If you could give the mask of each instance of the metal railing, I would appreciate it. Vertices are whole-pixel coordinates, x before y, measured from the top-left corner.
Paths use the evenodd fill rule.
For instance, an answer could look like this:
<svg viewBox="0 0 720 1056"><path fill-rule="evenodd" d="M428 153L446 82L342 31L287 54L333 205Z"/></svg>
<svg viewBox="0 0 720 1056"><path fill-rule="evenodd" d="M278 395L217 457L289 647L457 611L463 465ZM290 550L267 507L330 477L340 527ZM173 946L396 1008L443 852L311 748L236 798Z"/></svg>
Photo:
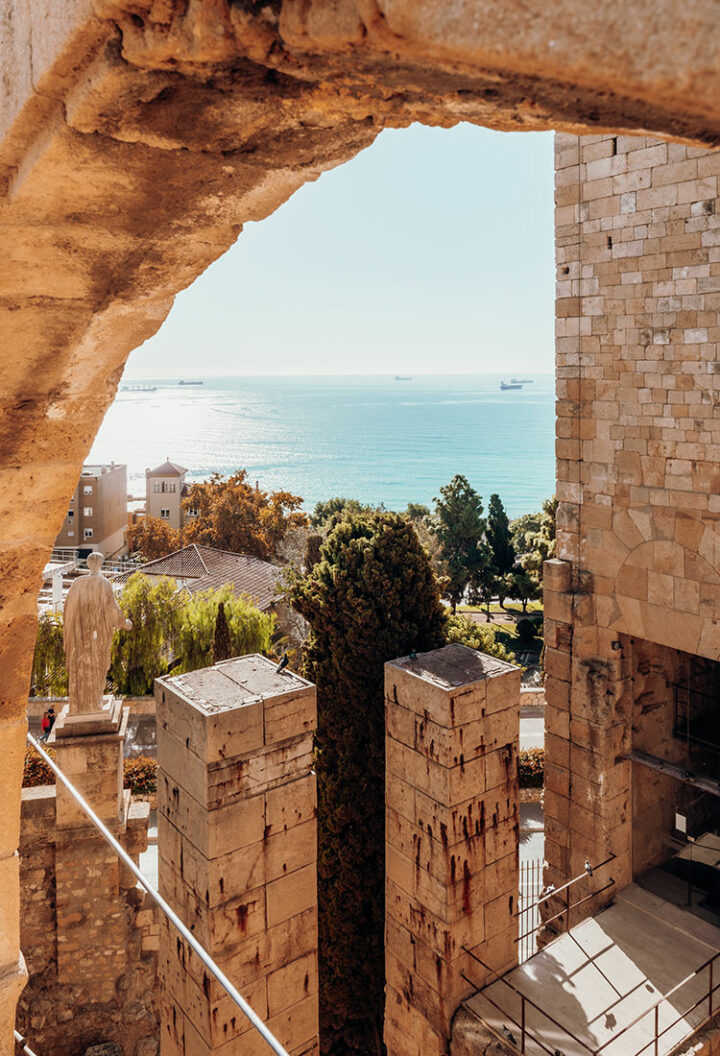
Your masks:
<svg viewBox="0 0 720 1056"><path fill-rule="evenodd" d="M518 944L518 953L519 963L523 963L536 953L535 934L539 927L538 899L542 891L544 860L539 859L525 859L520 861L519 890L519 910L518 915L520 932L525 934Z"/></svg>
<svg viewBox="0 0 720 1056"><path fill-rule="evenodd" d="M287 1052L241 994L167 902L148 881L124 849L53 760L34 737L28 731L27 740L40 755L108 844L191 948L225 991L271 1048L279 1056L288 1056Z"/></svg>
<svg viewBox="0 0 720 1056"><path fill-rule="evenodd" d="M538 1034L538 1028L531 1029L528 1025L528 1008L554 1026L566 1038L573 1041L589 1056L601 1056L609 1046L645 1020L650 1019L652 1026L652 1036L638 1048L626 1052L623 1056L661 1056L661 1039L694 1011L707 1002L707 1009L703 1019L692 1025L682 1037L673 1038L669 1047L673 1049L696 1034L720 1011L720 1007L713 997L720 988L719 951L713 955L600 1045L592 1046L555 1018L550 1013L522 992L506 975L507 969L494 970L470 949L464 946L464 952L496 978L484 982L480 993L518 1032L518 1038L509 1030L503 1040L508 1041L524 1056L529 1040L550 1056L558 1056L558 1035L555 1033L547 1044ZM547 891L534 903L537 907L565 891L566 904L563 910L520 935L516 941L521 952L523 939L540 928L565 916L568 931L570 912L615 884L613 879L596 891L572 904L569 899L569 891L572 886L588 876L586 871L559 888ZM706 970L708 974L707 987L702 994L671 1021L661 1027L660 1008ZM516 1020L488 991L497 982L503 983L520 1001L520 1017ZM644 985L648 981L644 978L620 998L618 1004ZM612 855L591 869L593 873L611 862L616 856ZM470 1006L466 1004L465 1008L481 1022L481 1016ZM521 910L515 917L521 920L530 907ZM466 982L474 986L473 980L461 973Z"/></svg>

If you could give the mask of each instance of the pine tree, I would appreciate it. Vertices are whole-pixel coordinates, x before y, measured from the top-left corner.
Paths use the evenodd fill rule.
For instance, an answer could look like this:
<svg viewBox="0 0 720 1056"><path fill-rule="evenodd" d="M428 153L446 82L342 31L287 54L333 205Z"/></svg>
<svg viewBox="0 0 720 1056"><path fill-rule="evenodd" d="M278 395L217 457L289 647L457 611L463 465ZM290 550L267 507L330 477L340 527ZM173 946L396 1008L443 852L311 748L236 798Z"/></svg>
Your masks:
<svg viewBox="0 0 720 1056"><path fill-rule="evenodd" d="M445 595L450 602L452 614L468 589L482 592L480 573L490 562L490 550L484 539L486 525L482 517L483 509L481 498L463 475L456 475L448 484L440 489L441 498L434 498L435 508L433 527L441 545L440 556L444 564L447 576Z"/></svg>
<svg viewBox="0 0 720 1056"><path fill-rule="evenodd" d="M233 653L229 626L225 612L224 600L219 602L216 618L212 649L213 664L220 661L230 659Z"/></svg>
<svg viewBox="0 0 720 1056"><path fill-rule="evenodd" d="M400 515L376 512L341 520L326 539L320 560L302 577L296 575L288 590L288 601L308 620L310 627L303 673L318 686L317 756L319 847L318 869L321 1045L324 1054L337 1055L381 1053L384 999L384 779L385 775L384 662L414 651L430 650L444 643L444 615L429 562L412 526Z"/></svg>

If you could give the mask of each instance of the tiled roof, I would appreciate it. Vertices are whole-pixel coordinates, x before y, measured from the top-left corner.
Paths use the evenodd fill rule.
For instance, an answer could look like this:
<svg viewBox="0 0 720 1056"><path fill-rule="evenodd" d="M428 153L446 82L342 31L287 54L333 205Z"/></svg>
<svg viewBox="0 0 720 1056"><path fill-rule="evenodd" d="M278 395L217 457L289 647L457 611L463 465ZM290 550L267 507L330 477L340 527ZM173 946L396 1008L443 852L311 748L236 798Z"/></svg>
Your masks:
<svg viewBox="0 0 720 1056"><path fill-rule="evenodd" d="M283 570L267 562L253 557L193 544L142 566L141 571L148 576L165 576L183 580L185 588L192 594L209 588L218 589L229 582L237 593L250 595L262 612L269 609L278 596L278 583ZM115 582L126 582L132 573L124 573Z"/></svg>
<svg viewBox="0 0 720 1056"><path fill-rule="evenodd" d="M168 461L152 470L146 470L146 477L161 477L182 476L188 472L187 468L178 465L168 460Z"/></svg>

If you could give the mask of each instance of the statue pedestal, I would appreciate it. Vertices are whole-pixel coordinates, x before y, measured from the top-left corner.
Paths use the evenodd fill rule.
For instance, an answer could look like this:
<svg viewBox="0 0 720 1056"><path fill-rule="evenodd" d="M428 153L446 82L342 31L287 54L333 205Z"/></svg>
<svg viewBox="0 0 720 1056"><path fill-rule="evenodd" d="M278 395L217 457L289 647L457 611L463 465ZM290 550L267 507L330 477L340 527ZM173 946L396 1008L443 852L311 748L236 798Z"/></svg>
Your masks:
<svg viewBox="0 0 720 1056"><path fill-rule="evenodd" d="M122 720L122 700L111 695L104 695L102 708L95 712L78 714L70 713L68 703L62 708L53 728L53 733L56 740L65 738L101 734L118 734Z"/></svg>
<svg viewBox="0 0 720 1056"><path fill-rule="evenodd" d="M63 935L63 943L58 945L58 982L83 986L88 978L93 978L94 992L105 1002L113 999L117 980L127 969L127 942L123 888L123 869L117 857L62 783L58 781L56 813L56 905L58 932ZM102 712L85 715L69 715L67 705L63 708L51 734L57 764L90 806L117 838L124 843L130 794L123 791L123 745L129 712L120 699L106 697L107 705Z"/></svg>
<svg viewBox="0 0 720 1056"><path fill-rule="evenodd" d="M101 819L112 827L123 823L125 814L125 798L123 794L123 744L128 721L129 707L123 707L121 699L108 696L103 699L108 704L100 712L70 716L67 704L62 708L49 740L54 743L57 764ZM64 786L57 783L57 828L82 827L90 825L84 813Z"/></svg>

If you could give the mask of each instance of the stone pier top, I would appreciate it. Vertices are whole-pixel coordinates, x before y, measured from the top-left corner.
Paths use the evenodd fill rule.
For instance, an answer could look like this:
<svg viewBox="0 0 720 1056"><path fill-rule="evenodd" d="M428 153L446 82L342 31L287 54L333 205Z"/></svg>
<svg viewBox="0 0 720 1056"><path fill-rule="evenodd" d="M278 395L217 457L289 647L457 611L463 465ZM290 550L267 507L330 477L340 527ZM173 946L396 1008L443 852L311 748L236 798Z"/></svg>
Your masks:
<svg viewBox="0 0 720 1056"><path fill-rule="evenodd" d="M386 667L395 667L444 689L452 689L477 683L519 669L514 665L487 655L458 643L453 643L427 653L418 653L414 658L405 657L389 662Z"/></svg>
<svg viewBox="0 0 720 1056"><path fill-rule="evenodd" d="M312 688L312 684L287 669L277 672L277 662L259 654L249 654L177 676L158 679L159 685L171 689L178 696L207 714L211 714L261 702L268 699L302 692Z"/></svg>

